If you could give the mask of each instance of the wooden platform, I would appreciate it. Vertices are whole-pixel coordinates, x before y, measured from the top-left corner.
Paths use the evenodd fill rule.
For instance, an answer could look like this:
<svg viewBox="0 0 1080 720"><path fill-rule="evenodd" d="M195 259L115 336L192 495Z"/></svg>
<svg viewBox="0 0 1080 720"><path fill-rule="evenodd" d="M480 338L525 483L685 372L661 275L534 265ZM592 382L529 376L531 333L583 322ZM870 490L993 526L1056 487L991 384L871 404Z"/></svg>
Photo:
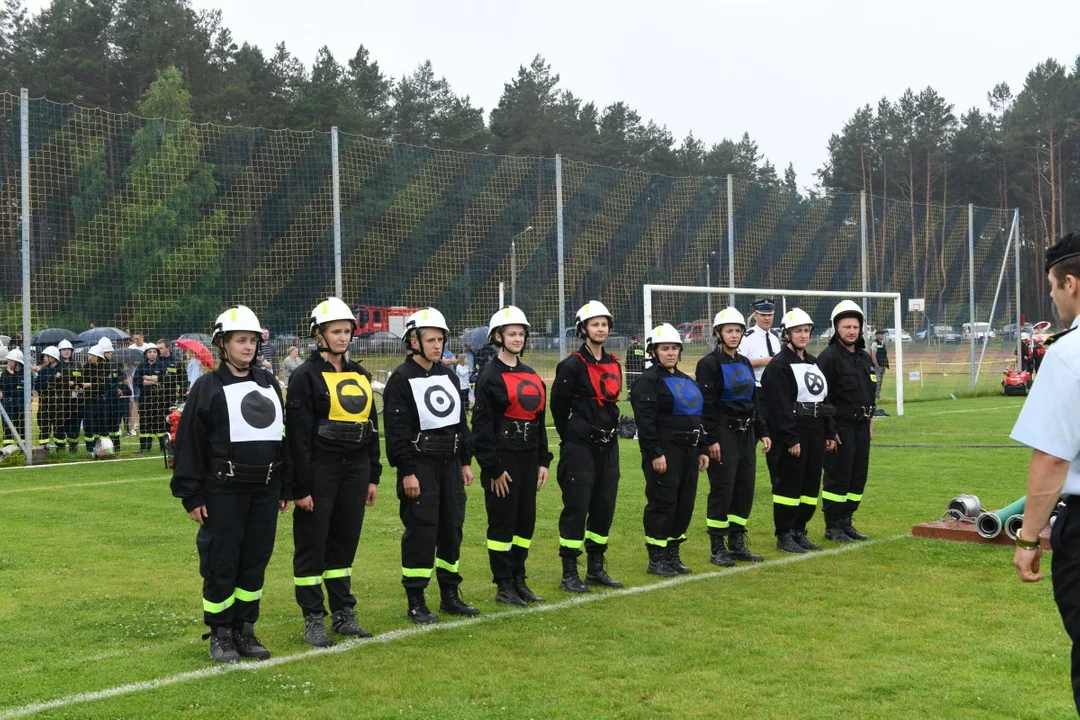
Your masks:
<svg viewBox="0 0 1080 720"><path fill-rule="evenodd" d="M929 521L912 526L912 536L963 542L997 544L1011 546L1016 544L1003 531L996 538L986 539L979 535L975 523L952 520ZM1043 550L1050 550L1050 544L1049 540L1050 528L1046 527L1041 533L1040 540Z"/></svg>

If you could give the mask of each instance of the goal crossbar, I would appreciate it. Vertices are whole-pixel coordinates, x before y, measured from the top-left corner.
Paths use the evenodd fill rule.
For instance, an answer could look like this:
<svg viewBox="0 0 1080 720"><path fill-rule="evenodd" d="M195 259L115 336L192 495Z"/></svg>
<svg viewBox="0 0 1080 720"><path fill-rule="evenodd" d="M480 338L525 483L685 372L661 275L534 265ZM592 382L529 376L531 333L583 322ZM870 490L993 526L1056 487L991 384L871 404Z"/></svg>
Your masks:
<svg viewBox="0 0 1080 720"><path fill-rule="evenodd" d="M784 296L807 297L828 297L858 299L880 299L893 301L893 326L899 334L902 327L901 298L900 293L890 292L865 292L825 291L798 289L745 288L646 284L643 287L644 312L644 331L646 338L653 327L652 296L653 292L724 295L745 295L761 297L780 297ZM895 364L896 402L896 414L901 417L904 413L903 398L903 353L902 340L898 337L893 346Z"/></svg>

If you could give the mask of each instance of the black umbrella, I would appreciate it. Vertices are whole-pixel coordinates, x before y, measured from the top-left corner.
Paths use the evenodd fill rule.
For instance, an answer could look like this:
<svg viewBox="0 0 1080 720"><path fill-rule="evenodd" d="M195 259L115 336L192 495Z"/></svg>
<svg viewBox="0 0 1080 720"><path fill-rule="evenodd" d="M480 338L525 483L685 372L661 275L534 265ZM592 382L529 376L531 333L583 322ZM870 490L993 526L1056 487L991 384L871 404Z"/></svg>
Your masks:
<svg viewBox="0 0 1080 720"><path fill-rule="evenodd" d="M113 361L125 364L136 363L141 363L144 359L144 353L133 347L123 347L113 351L112 357Z"/></svg>
<svg viewBox="0 0 1080 720"><path fill-rule="evenodd" d="M102 337L107 337L112 341L130 340L130 335L119 328L113 327L101 327L91 329L80 333L78 337L90 345L97 344Z"/></svg>
<svg viewBox="0 0 1080 720"><path fill-rule="evenodd" d="M48 328L35 333L32 337L31 344L35 346L44 346L57 345L64 340L71 342L73 346L79 346L85 344L85 341L78 335L72 331L62 328Z"/></svg>
<svg viewBox="0 0 1080 720"><path fill-rule="evenodd" d="M488 327L482 326L465 330L462 336L462 343L472 348L477 349L487 343Z"/></svg>

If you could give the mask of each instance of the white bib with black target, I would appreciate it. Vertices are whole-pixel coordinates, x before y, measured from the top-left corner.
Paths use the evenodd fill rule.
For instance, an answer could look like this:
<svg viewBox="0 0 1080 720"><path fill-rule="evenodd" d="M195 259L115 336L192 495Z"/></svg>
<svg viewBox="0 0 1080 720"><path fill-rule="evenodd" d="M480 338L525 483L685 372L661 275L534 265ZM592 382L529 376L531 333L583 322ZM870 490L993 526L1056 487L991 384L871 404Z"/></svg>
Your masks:
<svg viewBox="0 0 1080 720"><path fill-rule="evenodd" d="M223 386L229 414L230 440L235 443L262 441L281 441L283 436L283 411L277 394L273 388L261 386L254 382L242 382Z"/></svg>
<svg viewBox="0 0 1080 720"><path fill-rule="evenodd" d="M791 367L797 386L797 402L812 403L824 403L828 393L827 382L820 368L814 364L804 363L792 363Z"/></svg>
<svg viewBox="0 0 1080 720"><path fill-rule="evenodd" d="M455 383L448 376L440 374L424 378L409 378L410 386L419 417L421 430L430 430L457 425L460 419L461 407L459 391Z"/></svg>

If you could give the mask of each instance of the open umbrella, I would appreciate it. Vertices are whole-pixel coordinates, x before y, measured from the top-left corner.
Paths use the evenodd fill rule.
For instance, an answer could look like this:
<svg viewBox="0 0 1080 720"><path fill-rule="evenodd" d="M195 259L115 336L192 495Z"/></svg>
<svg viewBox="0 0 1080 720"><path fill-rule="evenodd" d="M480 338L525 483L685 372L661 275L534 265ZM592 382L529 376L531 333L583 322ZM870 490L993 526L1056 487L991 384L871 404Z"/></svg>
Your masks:
<svg viewBox="0 0 1080 720"><path fill-rule="evenodd" d="M97 343L102 337L107 337L112 341L121 341L130 339L130 335L119 328L113 327L102 327L90 329L81 333L77 336L88 344L93 345Z"/></svg>
<svg viewBox="0 0 1080 720"><path fill-rule="evenodd" d="M211 346L213 343L212 336L206 333L192 332L179 335L178 341L184 339L190 339L195 340L207 347Z"/></svg>
<svg viewBox="0 0 1080 720"><path fill-rule="evenodd" d="M482 326L465 330L462 336L462 344L478 350L482 346L487 344L488 326Z"/></svg>
<svg viewBox="0 0 1080 720"><path fill-rule="evenodd" d="M48 328L39 331L32 336L31 344L35 346L43 346L56 345L63 340L67 340L74 345L82 345L86 342L78 335L72 331L62 328Z"/></svg>
<svg viewBox="0 0 1080 720"><path fill-rule="evenodd" d="M185 350L189 350L193 352L201 365L208 369L213 369L214 365L213 355L209 349L202 343L197 340L189 338L181 337L176 341L176 345Z"/></svg>
<svg viewBox="0 0 1080 720"><path fill-rule="evenodd" d="M144 353L133 347L123 347L113 351L112 359L116 362L127 364L141 363L145 358Z"/></svg>

